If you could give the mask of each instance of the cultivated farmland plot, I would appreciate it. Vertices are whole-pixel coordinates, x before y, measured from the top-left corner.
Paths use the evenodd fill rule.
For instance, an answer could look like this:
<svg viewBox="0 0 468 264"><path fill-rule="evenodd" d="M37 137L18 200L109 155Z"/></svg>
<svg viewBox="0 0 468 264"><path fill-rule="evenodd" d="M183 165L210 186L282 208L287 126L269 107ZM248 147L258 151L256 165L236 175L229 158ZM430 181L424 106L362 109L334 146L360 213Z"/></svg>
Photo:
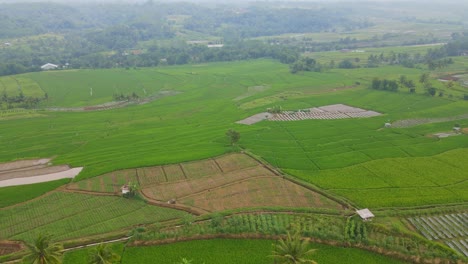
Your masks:
<svg viewBox="0 0 468 264"><path fill-rule="evenodd" d="M252 158L246 155L240 154L230 154L214 158L192 162L187 162L179 164L171 164L167 165L115 171L100 176L84 180L68 185L67 188L71 190L79 190L95 192L112 193L119 192L121 186L129 182L138 182L142 188L152 185L168 183L166 186L172 186L170 183L188 180L188 182L199 179L204 182L203 178L207 177L211 177L217 181L225 181L229 183L236 180L241 180L258 174L250 173L249 168L256 168L258 172L260 164ZM263 175L271 175L271 171L267 173ZM225 177L216 177L222 175Z"/></svg>
<svg viewBox="0 0 468 264"><path fill-rule="evenodd" d="M263 120L276 121L295 121L313 119L319 119L326 120L335 119L358 118L364 118L377 116L382 115L377 112L354 107L349 106L341 104L335 104L326 106L310 108L297 111L285 111L281 113L276 114L264 113L257 114L236 123L250 125L259 122Z"/></svg>
<svg viewBox="0 0 468 264"><path fill-rule="evenodd" d="M53 192L51 194L24 204L0 210L0 240L11 239L30 240L40 233L50 233L59 240L63 240L105 233L137 225L166 221L183 217L186 213L176 210L152 206L140 201L108 196L95 196L82 194L59 192Z"/></svg>
<svg viewBox="0 0 468 264"><path fill-rule="evenodd" d="M117 171L71 184L67 188L71 190L110 193L118 193L121 186L128 182L139 182L142 194L149 200L165 203L174 200L184 205L197 208L207 212L221 211L230 209L273 206L286 207L323 208L341 210L341 205L313 191L282 178L248 155L242 154L229 154L215 158L177 164L132 169Z"/></svg>
<svg viewBox="0 0 468 264"><path fill-rule="evenodd" d="M416 227L428 240L438 240L443 242L453 249L468 257L468 213L459 213L457 214L452 214L432 216L408 218L412 225Z"/></svg>

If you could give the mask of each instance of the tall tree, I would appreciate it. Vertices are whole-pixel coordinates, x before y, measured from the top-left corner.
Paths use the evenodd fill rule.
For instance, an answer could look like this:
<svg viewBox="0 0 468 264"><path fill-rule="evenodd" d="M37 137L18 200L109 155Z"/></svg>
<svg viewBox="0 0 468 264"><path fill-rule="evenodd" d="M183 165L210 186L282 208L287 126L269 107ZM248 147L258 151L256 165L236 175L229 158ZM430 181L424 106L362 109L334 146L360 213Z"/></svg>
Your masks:
<svg viewBox="0 0 468 264"><path fill-rule="evenodd" d="M230 140L231 145L233 145L239 141L240 137L240 133L232 129L230 129L226 132L226 136L228 136Z"/></svg>
<svg viewBox="0 0 468 264"><path fill-rule="evenodd" d="M110 249L106 244L105 244L100 243L94 250L90 252L88 263L91 264L110 264L117 263L119 262L121 257Z"/></svg>
<svg viewBox="0 0 468 264"><path fill-rule="evenodd" d="M288 231L286 239L280 239L275 247L273 251L272 257L279 261L280 264L290 264L307 263L311 263L316 264L316 262L306 258L317 250L313 249L308 249L309 244L306 240L302 240L299 231L297 231L292 235Z"/></svg>
<svg viewBox="0 0 468 264"><path fill-rule="evenodd" d="M60 243L55 243L51 241L51 236L49 235L39 234L37 238L30 244L26 244L27 248L29 249L29 253L23 259L24 262L29 264L58 264L62 263L61 259L63 247Z"/></svg>
<svg viewBox="0 0 468 264"><path fill-rule="evenodd" d="M419 82L424 85L427 83L428 83L429 79L429 75L428 73L424 73L420 75Z"/></svg>

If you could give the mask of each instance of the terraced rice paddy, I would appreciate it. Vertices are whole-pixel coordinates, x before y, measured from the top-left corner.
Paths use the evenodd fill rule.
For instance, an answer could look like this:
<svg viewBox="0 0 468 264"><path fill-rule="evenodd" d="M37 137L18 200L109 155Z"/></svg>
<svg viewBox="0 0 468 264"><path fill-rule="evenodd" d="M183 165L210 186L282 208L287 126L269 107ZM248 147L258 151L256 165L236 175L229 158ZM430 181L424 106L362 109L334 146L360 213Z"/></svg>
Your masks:
<svg viewBox="0 0 468 264"><path fill-rule="evenodd" d="M290 207L306 207L340 209L340 205L325 197L306 188L293 183L277 175L256 160L244 154L230 154L216 158L178 164L150 167L119 171L71 184L66 187L70 190L78 190L95 192L118 193L122 185L131 182L139 182L142 194L148 199L165 203L175 199L180 204L199 209L205 212L209 212L248 207L265 207L269 206Z"/></svg>
<svg viewBox="0 0 468 264"><path fill-rule="evenodd" d="M453 249L468 257L468 213L460 213L456 214L438 215L423 217L418 217L408 218L412 225L416 227L427 239L441 241Z"/></svg>
<svg viewBox="0 0 468 264"><path fill-rule="evenodd" d="M130 182L139 183L142 188L154 185L166 183L177 182L187 180L194 180L215 175L246 169L253 167L258 167L259 163L247 155L239 154L230 154L215 158L198 161L175 164L171 164L160 166L147 167L132 169L120 170L89 179L84 180L68 185L67 188L71 190L78 190L96 192L112 193L119 192L121 186Z"/></svg>
<svg viewBox="0 0 468 264"><path fill-rule="evenodd" d="M40 233L48 233L52 235L58 240L62 240L100 234L119 230L137 225L161 222L181 218L187 213L171 209L155 207L139 201L110 196L98 196L61 192L54 192L47 196L19 205L0 210L0 240L8 239L13 240L30 240Z"/></svg>

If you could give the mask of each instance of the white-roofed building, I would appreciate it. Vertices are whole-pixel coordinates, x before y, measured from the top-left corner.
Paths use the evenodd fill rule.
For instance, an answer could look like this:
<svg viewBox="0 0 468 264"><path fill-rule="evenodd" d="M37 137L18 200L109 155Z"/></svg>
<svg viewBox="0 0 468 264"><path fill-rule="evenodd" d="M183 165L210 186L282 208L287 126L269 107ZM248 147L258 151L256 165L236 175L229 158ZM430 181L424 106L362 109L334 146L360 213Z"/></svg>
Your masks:
<svg viewBox="0 0 468 264"><path fill-rule="evenodd" d="M58 67L59 66L51 63L48 63L41 66L42 71L43 70L48 70L57 69Z"/></svg>
<svg viewBox="0 0 468 264"><path fill-rule="evenodd" d="M371 220L371 219L375 217L374 215L369 209L365 208L366 209L357 210L356 213L365 221Z"/></svg>

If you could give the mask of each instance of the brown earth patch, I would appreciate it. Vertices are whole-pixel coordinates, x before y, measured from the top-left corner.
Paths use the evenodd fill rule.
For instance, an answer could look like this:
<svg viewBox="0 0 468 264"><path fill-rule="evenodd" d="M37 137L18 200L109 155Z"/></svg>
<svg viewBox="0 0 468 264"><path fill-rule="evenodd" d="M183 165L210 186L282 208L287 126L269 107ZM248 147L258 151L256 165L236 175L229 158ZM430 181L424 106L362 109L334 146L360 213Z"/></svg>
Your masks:
<svg viewBox="0 0 468 264"><path fill-rule="evenodd" d="M194 207L201 208L210 212L249 207L266 207L270 206L289 207L293 208L302 207L327 208L340 209L338 204L330 200L325 203L316 203L316 198L320 195L282 178L275 176L266 176L247 179L242 181L238 181L230 185L224 186L187 197L181 200L181 203L186 203L189 198Z"/></svg>
<svg viewBox="0 0 468 264"><path fill-rule="evenodd" d="M117 187L130 181L139 180L142 195L151 203L176 208L181 208L186 211L194 210L199 214L216 211L248 207L302 207L327 208L341 210L342 206L337 202L304 185L299 184L280 176L279 173L246 154L235 153L201 161L117 171L93 178L69 185L67 189L90 192L91 191L115 193L119 191L114 188L114 192L104 188L104 183L111 183Z"/></svg>
<svg viewBox="0 0 468 264"><path fill-rule="evenodd" d="M242 169L252 167L258 165L258 162L246 155L242 154L236 154L225 155L217 158L215 160L220 167L223 172L228 172Z"/></svg>
<svg viewBox="0 0 468 264"><path fill-rule="evenodd" d="M21 242L17 241L0 241L0 256L9 254L23 250L25 248L24 246Z"/></svg>
<svg viewBox="0 0 468 264"><path fill-rule="evenodd" d="M209 159L205 160L194 162L185 163L181 164L183 170L187 172L187 178L198 178L211 175L217 174L221 172L219 168L213 160Z"/></svg>

